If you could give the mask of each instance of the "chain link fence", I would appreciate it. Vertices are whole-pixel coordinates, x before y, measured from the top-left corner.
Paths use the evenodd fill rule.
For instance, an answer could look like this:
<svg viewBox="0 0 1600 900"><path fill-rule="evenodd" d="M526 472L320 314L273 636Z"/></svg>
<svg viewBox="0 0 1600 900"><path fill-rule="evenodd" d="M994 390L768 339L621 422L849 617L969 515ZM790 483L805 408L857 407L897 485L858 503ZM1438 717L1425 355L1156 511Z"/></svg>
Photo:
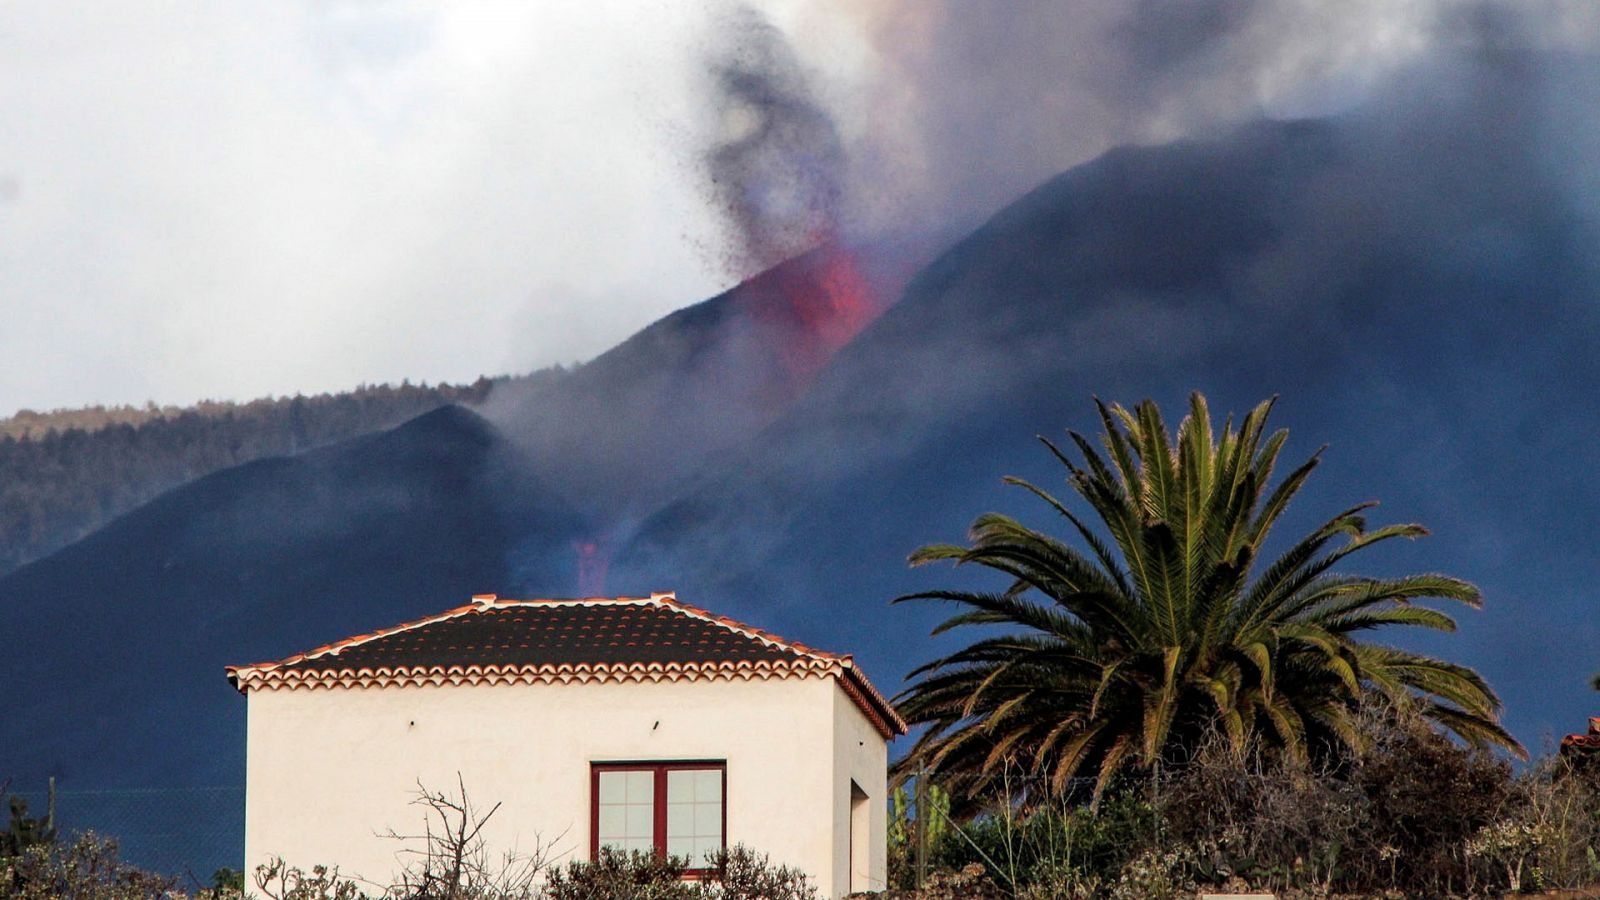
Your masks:
<svg viewBox="0 0 1600 900"><path fill-rule="evenodd" d="M117 841L123 859L150 871L181 876L187 884L191 878L201 886L209 885L216 870L222 867L238 869L243 862L244 808L244 787L236 786L172 788L63 789L53 790L53 804L59 836L68 841L76 833L90 830ZM13 795L26 801L29 817L42 817L52 808L52 792L48 785L28 785L28 791L13 783L6 791L5 805ZM0 808L0 816L9 817L9 809Z"/></svg>

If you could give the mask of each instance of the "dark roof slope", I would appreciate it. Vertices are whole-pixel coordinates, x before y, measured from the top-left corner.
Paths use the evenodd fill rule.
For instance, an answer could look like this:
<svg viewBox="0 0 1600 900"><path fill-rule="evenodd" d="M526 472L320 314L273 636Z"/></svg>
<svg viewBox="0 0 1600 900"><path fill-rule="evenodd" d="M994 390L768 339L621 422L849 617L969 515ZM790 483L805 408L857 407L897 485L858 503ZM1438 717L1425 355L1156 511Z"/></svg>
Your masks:
<svg viewBox="0 0 1600 900"><path fill-rule="evenodd" d="M637 663L701 663L794 660L813 655L750 630L735 629L676 604L645 601L608 600L604 601L564 601L480 602L411 626L404 626L372 636L356 638L280 662L280 669L323 670L421 666L520 665L625 665Z"/></svg>

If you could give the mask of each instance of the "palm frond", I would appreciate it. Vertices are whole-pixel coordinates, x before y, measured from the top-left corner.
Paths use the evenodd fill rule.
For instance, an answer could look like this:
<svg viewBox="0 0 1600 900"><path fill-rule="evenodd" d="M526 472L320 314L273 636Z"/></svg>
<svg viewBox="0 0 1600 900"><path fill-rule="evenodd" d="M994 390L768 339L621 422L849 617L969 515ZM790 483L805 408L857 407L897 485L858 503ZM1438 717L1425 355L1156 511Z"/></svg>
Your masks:
<svg viewBox="0 0 1600 900"><path fill-rule="evenodd" d="M1444 600L1478 607L1483 598L1470 583L1438 573L1375 579L1339 572L1355 554L1392 540L1426 535L1421 525L1399 524L1367 529L1368 502L1348 507L1293 543L1257 573L1261 548L1321 462L1321 449L1273 483L1288 432L1267 430L1272 399L1214 431L1206 399L1196 392L1173 438L1154 403L1095 405L1103 429L1098 444L1069 430L1077 460L1049 440L1040 440L1067 472L1067 483L1087 513L1022 478L1006 478L1068 521L1068 540L1045 534L997 512L975 518L966 545L932 544L910 555L913 566L942 562L985 569L1004 579L1004 589L989 591L928 590L895 599L954 603L961 608L935 629L942 634L973 626L999 630L913 670L911 685L893 701L907 721L927 728L896 772L924 765L969 809L1015 765L1041 776L1058 792L1081 773L1094 772L1096 799L1125 771L1146 772L1160 761L1185 757L1177 744L1215 727L1238 749L1256 740L1272 751L1302 759L1329 742L1358 751L1367 743L1357 711L1374 697L1419 713L1468 742L1523 752L1498 721L1500 701L1476 671L1438 659L1360 640L1373 630L1414 627L1451 632L1455 619L1418 601Z"/></svg>

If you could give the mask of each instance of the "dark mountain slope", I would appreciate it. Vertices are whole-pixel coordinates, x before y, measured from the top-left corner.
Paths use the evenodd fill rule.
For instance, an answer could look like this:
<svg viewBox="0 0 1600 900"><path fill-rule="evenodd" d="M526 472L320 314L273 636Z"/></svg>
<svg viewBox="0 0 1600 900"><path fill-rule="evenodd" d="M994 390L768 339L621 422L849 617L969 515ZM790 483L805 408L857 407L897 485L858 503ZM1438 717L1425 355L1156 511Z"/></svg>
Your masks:
<svg viewBox="0 0 1600 900"><path fill-rule="evenodd" d="M1132 403L1150 395L1176 416L1189 389L1204 389L1216 410L1243 410L1265 396L1282 395L1276 423L1292 428L1291 452L1306 457L1326 441L1330 454L1285 527L1291 533L1355 500L1383 499L1381 518L1429 523L1438 536L1388 553L1380 562L1397 570L1442 569L1480 582L1490 598L1487 612L1466 614L1463 635L1427 640L1424 645L1481 668L1506 696L1509 724L1530 744L1577 719L1592 697L1585 683L1600 635L1589 590L1600 570L1587 538L1599 500L1588 450L1600 437L1594 398L1600 394L1600 310L1592 211L1576 201L1537 135L1508 105L1536 109L1540 97L1463 94L1449 101L1375 110L1334 121L1251 125L1217 141L1120 150L1051 181L1002 212L919 274L896 305L841 354L801 405L681 499L647 521L613 568L621 589L666 570L703 602L825 646L854 644L886 683L933 653L923 636L938 610L885 607L893 595L955 578L948 571L906 571L904 555L920 543L958 538L975 513L996 507L1048 525L1024 495L999 487L1001 474L1022 474L1059 487L1059 472L1032 436L1097 430L1090 395Z"/></svg>
<svg viewBox="0 0 1600 900"><path fill-rule="evenodd" d="M0 681L7 693L0 754L14 787L31 786L54 774L64 790L213 786L242 783L245 704L221 675L225 664L276 658L339 637L425 614L505 582L512 548L560 561L572 536L585 531L577 515L538 488L495 431L476 415L459 407L445 407L392 430L299 456L261 460L200 479L154 501L77 544L0 580L8 652L0 655ZM154 845L124 834L134 858L160 863L176 857L194 865L233 863L241 836L205 823L189 823L195 833L214 836L216 846ZM571 582L570 571L547 571L546 591Z"/></svg>
<svg viewBox="0 0 1600 900"><path fill-rule="evenodd" d="M38 413L25 410L0 422L0 575L61 548L166 491L203 475L257 459L294 453L391 427L448 403L479 404L488 396L492 382L483 378L471 385L379 385L333 394L258 399L250 402L203 401L190 407L99 407ZM525 377L529 383L559 375L554 369Z"/></svg>

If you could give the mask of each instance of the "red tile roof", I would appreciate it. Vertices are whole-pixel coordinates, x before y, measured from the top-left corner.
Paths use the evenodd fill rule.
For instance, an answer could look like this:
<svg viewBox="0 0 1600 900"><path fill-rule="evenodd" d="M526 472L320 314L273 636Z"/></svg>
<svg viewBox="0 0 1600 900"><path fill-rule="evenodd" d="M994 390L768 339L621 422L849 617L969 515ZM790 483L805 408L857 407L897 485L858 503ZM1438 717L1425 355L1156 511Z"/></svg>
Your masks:
<svg viewBox="0 0 1600 900"><path fill-rule="evenodd" d="M886 739L906 732L905 724L849 657L820 651L685 604L671 594L655 594L648 598L598 598L563 600L501 600L491 595L476 596L474 602L424 619L350 638L274 662L227 667L228 678L243 693L259 689L405 686L431 684L710 680L833 677Z"/></svg>

